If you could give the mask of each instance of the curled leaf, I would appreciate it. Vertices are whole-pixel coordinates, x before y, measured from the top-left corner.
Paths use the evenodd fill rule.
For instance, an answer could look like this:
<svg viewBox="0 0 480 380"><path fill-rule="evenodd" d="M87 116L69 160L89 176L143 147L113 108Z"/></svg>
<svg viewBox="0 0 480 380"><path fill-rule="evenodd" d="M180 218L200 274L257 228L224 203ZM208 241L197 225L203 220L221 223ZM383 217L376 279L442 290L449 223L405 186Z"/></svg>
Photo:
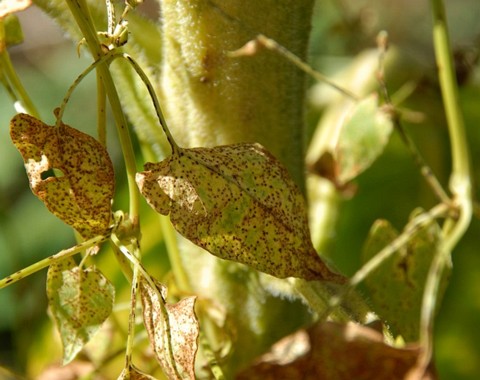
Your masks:
<svg viewBox="0 0 480 380"><path fill-rule="evenodd" d="M31 188L35 195L42 200L48 209L55 215L74 228L85 238L103 234L109 228L111 221L111 202L114 192L114 178L113 165L105 148L94 138L62 123L58 127L46 125L41 121L27 114L18 114L12 119L10 124L12 141L20 152L24 160ZM55 176L49 175L56 169Z"/></svg>
<svg viewBox="0 0 480 380"><path fill-rule="evenodd" d="M197 340L199 333L199 326L194 311L195 297L187 297L175 304L165 304L166 287L158 283L155 290L144 280L140 282L140 296L142 301L144 322L149 338L157 359L169 380L176 379L195 379L194 366L197 347Z"/></svg>
<svg viewBox="0 0 480 380"><path fill-rule="evenodd" d="M73 259L69 258L52 264L48 270L47 281L47 293L50 309L60 334L63 345L63 363L67 364L73 360L77 354L99 329L112 311L114 299L114 286L95 268L82 269L77 267Z"/></svg>
<svg viewBox="0 0 480 380"><path fill-rule="evenodd" d="M237 144L210 148L177 149L170 157L159 163L149 163L145 165L146 172L137 173L137 184L149 204L159 213L168 215L176 229L189 240L220 258L240 262L277 277L297 277L309 280L325 280L341 282L345 279L329 269L314 250L309 232L305 202L302 195L281 164L259 144Z"/></svg>

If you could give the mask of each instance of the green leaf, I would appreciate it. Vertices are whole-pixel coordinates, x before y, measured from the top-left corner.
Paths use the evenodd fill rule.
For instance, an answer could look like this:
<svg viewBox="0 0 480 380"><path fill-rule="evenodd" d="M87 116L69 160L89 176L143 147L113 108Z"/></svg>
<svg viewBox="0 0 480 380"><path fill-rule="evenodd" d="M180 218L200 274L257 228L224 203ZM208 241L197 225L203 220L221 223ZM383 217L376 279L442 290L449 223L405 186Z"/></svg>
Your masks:
<svg viewBox="0 0 480 380"><path fill-rule="evenodd" d="M437 248L440 237L440 228L436 223L421 229L411 237L408 244L382 263L379 267L365 279L365 286L368 292L368 296L375 312L386 321L394 335L400 335L407 341L412 342L418 340L421 306L425 282L433 257L437 252ZM397 237L397 233L387 220L377 220L371 229L363 251L363 261L367 261ZM443 289L446 284L446 277L443 283ZM441 297L440 293L437 297Z"/></svg>
<svg viewBox="0 0 480 380"><path fill-rule="evenodd" d="M23 42L24 38L23 32L19 20L17 16L12 14L9 14L3 19L5 31L5 42L7 46L17 45Z"/></svg>
<svg viewBox="0 0 480 380"><path fill-rule="evenodd" d="M353 179L368 168L382 152L388 141L393 128L393 124L390 116L385 109L378 107L378 100L376 95L371 95L355 105L351 113L347 118L341 129L335 152L335 156L338 167L338 171L337 175L339 183L345 183Z"/></svg>
<svg viewBox="0 0 480 380"><path fill-rule="evenodd" d="M114 177L113 166L105 147L92 137L62 123L58 127L46 125L41 121L27 114L18 114L10 122L12 141L23 156L31 188L35 195L42 200L48 209L55 215L74 228L86 239L104 234L110 225L112 216L111 203L114 193ZM50 174L55 170L55 176Z"/></svg>
<svg viewBox="0 0 480 380"><path fill-rule="evenodd" d="M68 258L50 266L47 277L47 293L50 309L63 343L63 363L66 364L73 360L77 354L98 330L111 313L114 300L114 288L108 280L95 268L80 269L72 258Z"/></svg>
<svg viewBox="0 0 480 380"><path fill-rule="evenodd" d="M308 227L306 208L303 197L283 166L259 144L238 144L207 148L179 149L162 162L145 164L146 171L137 174L137 182L142 193L152 207L161 214L168 215L176 229L188 239L218 257L246 264L260 271L282 278L291 276L312 280L326 280L342 282L343 277L330 271L317 254L312 245Z"/></svg>
<svg viewBox="0 0 480 380"><path fill-rule="evenodd" d="M143 307L143 317L145 326L151 343L157 359L169 379L195 379L194 366L197 349L197 340L199 333L199 326L194 311L195 297L187 297L175 304L165 304L166 288L160 284L156 284L157 289L153 289L144 279L140 283L140 295Z"/></svg>

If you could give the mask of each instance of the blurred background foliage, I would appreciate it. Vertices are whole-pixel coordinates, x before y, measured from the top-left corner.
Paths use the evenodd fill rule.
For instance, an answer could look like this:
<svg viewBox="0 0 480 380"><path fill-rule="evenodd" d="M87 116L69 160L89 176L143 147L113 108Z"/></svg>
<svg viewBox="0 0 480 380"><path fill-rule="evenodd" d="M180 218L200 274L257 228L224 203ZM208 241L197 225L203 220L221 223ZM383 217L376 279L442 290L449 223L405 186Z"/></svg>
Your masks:
<svg viewBox="0 0 480 380"><path fill-rule="evenodd" d="M431 41L431 18L428 2L384 0L323 0L317 2L311 39L310 62L314 68L340 81L345 69L360 65L363 53L375 48L375 39L380 30L388 31L394 63L386 78L387 86L391 96L410 85L411 91L401 106L415 112L416 117L406 121L405 126L439 179L446 186L450 168L448 142ZM383 156L357 181L358 191L352 199L342 202L331 252L326 253L344 273L352 274L360 265L360 253L370 227L377 218L386 218L399 230L405 224L411 211L417 207L430 208L435 199L399 138L394 135ZM10 141L8 129L9 120L16 113L7 94L2 88L0 97L0 278L75 243L70 229L48 212L38 199L31 194L21 159ZM441 379L476 379L480 377L480 256L480 222L475 218L469 231L453 254L454 270L436 323L436 355L438 368ZM45 122L53 123L53 109L59 105L68 87L91 60L83 55L77 58L76 46L40 11L33 7L19 14L25 36L25 43L9 49L17 71ZM45 270L0 291L0 363L21 373L38 374L44 365L60 353L59 342L51 339L51 326L46 314ZM480 120L480 73L478 62L480 43L480 2L476 0L447 0L446 5L457 66L457 74L472 154L475 182L479 177L480 132L477 125ZM95 133L95 83L93 75L81 84L67 109L65 121L86 132ZM153 275L160 275L168 269L164 245L158 232L158 220L146 206L143 211L142 229L145 263ZM102 254L96 263L117 288L117 303L128 300L128 284L115 268L113 255ZM328 100L316 95L315 84L312 80L308 109L308 136L311 136ZM120 154L111 131L109 149L116 166L117 184L124 184ZM147 0L142 7L146 16L155 19L159 14L152 1ZM119 187L115 208L122 208L126 203L126 190Z"/></svg>

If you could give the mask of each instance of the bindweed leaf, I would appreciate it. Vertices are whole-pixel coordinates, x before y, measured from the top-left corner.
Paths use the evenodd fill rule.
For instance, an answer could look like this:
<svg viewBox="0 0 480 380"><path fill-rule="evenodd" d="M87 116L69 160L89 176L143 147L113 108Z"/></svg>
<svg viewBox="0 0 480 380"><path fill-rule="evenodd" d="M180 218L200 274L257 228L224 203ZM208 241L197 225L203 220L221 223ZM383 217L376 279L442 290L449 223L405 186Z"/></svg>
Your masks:
<svg viewBox="0 0 480 380"><path fill-rule="evenodd" d="M338 182L343 184L353 179L368 168L382 152L388 141L393 128L393 124L390 115L382 108L378 108L378 100L376 95L371 95L354 106L351 113L342 126L335 152L335 156L337 164L337 171Z"/></svg>
<svg viewBox="0 0 480 380"><path fill-rule="evenodd" d="M111 209L111 202L114 192L114 178L113 165L105 148L92 137L62 123L59 127L46 125L41 121L27 114L18 114L10 121L11 137L13 142L22 155L29 179L31 188L35 195L42 200L48 209L55 215L74 228L86 239L103 234L110 226L112 214ZM56 176L49 175L54 169L58 170Z"/></svg>
<svg viewBox="0 0 480 380"><path fill-rule="evenodd" d="M137 182L142 193L152 207L161 214L168 215L176 229L189 240L218 257L246 264L260 271L282 278L292 276L312 280L324 280L343 282L343 277L331 271L319 257L312 245L307 220L306 206L302 195L281 164L259 144L238 144L209 148L179 149L161 163L149 163L145 165L146 172L137 173Z"/></svg>
<svg viewBox="0 0 480 380"><path fill-rule="evenodd" d="M72 258L68 258L52 264L48 270L47 281L47 294L50 309L63 343L63 364L71 362L82 348L98 330L111 313L114 300L114 288L111 284L102 274L94 268L80 269Z"/></svg>
<svg viewBox="0 0 480 380"><path fill-rule="evenodd" d="M286 363L285 358L289 356L282 350L275 349L268 353L253 366L237 376L236 380L255 380L292 379L317 380L344 379L367 380L373 379L390 380L404 380L410 370L414 369L421 351L417 345L409 345L403 348L393 347L385 343L383 335L379 332L368 327L352 323L341 324L332 322L318 323L307 330L307 343L304 336L298 334L285 338L281 343L294 353L301 353ZM433 370L429 370L417 380L432 380L436 378Z"/></svg>
<svg viewBox="0 0 480 380"><path fill-rule="evenodd" d="M140 296L142 301L144 322L149 338L157 359L169 380L178 379L195 379L194 369L195 357L197 350L197 340L199 333L199 326L194 311L195 297L187 297L175 304L165 304L164 298L166 294L166 288L158 283L155 290L143 279L140 283Z"/></svg>
<svg viewBox="0 0 480 380"><path fill-rule="evenodd" d="M400 335L408 342L417 341L419 332L421 307L425 283L432 260L437 251L438 244L440 237L440 228L436 223L423 228L411 237L407 245L385 261L365 279L365 287L374 310L388 325L394 335ZM373 225L363 251L363 260L366 261L386 246L397 237L397 233L390 223L384 220L378 220ZM442 293L445 287L447 277L444 278ZM437 297L441 297L440 293Z"/></svg>

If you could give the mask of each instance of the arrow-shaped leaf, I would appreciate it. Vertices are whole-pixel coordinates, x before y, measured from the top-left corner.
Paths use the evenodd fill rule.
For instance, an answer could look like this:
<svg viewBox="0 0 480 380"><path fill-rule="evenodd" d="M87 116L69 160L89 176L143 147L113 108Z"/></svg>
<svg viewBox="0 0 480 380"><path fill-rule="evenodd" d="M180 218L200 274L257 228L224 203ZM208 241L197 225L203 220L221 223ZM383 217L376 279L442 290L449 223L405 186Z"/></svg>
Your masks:
<svg viewBox="0 0 480 380"><path fill-rule="evenodd" d="M283 166L259 144L238 144L211 148L175 149L170 157L159 163L145 164L146 171L137 174L137 182L148 203L159 213L168 215L176 229L188 239L218 257L246 264L256 269L281 278L293 276L311 280L315 279L342 282L343 277L330 271L317 254L312 245L307 222L306 206L302 195Z"/></svg>

